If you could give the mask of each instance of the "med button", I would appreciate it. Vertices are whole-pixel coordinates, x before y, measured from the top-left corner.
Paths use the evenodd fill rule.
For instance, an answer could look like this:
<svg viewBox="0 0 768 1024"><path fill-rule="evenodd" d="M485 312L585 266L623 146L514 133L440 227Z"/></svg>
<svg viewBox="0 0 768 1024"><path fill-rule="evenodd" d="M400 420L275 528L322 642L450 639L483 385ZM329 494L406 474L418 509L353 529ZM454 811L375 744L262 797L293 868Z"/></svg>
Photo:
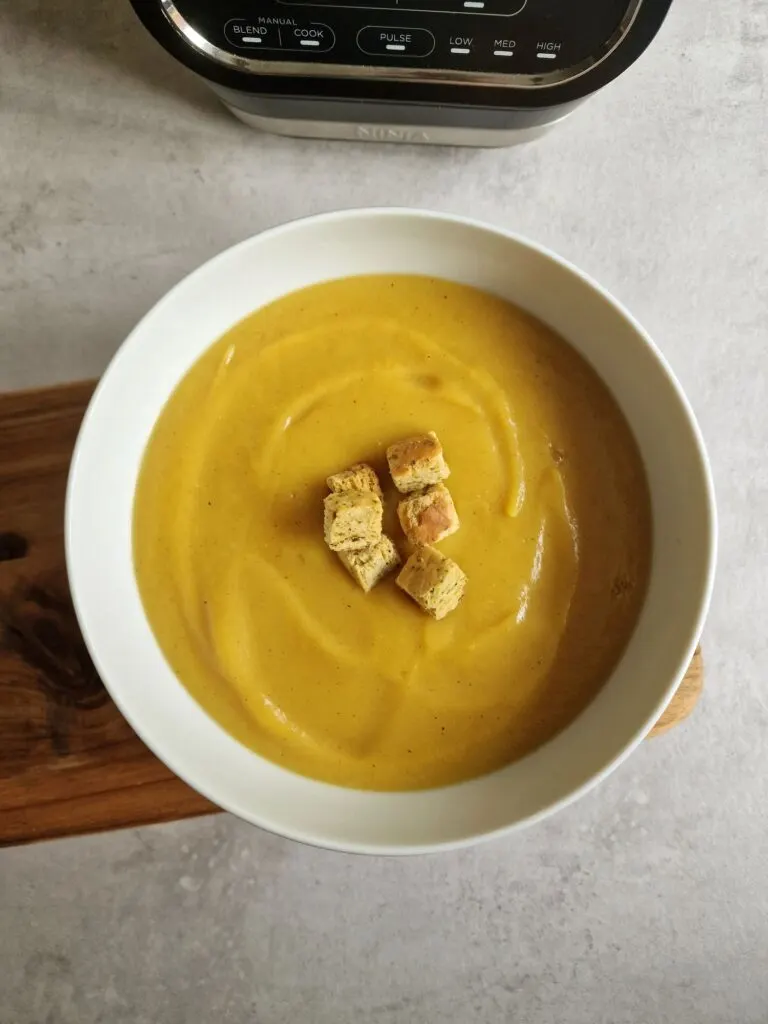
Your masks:
<svg viewBox="0 0 768 1024"><path fill-rule="evenodd" d="M303 50L309 52L326 52L332 49L335 44L335 34L326 24L311 22L313 23L296 23L288 27L283 26L281 30L284 49L295 50Z"/></svg>
<svg viewBox="0 0 768 1024"><path fill-rule="evenodd" d="M357 45L365 54L376 56L410 57L423 58L429 56L435 48L435 38L430 31L420 28L394 28L386 26L367 26L359 31L357 37Z"/></svg>

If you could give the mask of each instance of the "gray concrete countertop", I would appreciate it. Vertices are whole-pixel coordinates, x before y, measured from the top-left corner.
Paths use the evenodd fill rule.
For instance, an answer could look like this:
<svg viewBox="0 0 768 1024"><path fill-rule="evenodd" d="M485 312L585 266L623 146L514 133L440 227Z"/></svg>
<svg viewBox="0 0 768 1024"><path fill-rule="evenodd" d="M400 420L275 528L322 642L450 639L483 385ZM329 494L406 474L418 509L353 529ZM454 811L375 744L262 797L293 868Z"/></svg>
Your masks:
<svg viewBox="0 0 768 1024"><path fill-rule="evenodd" d="M0 854L0 1023L5 1024L181 1024L210 1021L262 1024L415 1024L514 1021L534 1024L764 1024L768 1018L768 711L766 630L768 561L768 477L764 451L768 421L768 144L768 6L763 0L677 1L655 44L640 63L541 142L526 148L485 152L294 142L255 134L234 121L142 32L124 0L0 0L0 389L98 375L135 320L176 280L218 250L266 226L313 211L366 204L412 204L465 213L520 230L577 262L627 303L660 343L691 396L710 446L721 504L721 568L705 642L709 682L702 704L684 728L644 746L596 792L540 827L471 851L402 862L347 857L307 849L264 835L226 816L8 851Z"/></svg>

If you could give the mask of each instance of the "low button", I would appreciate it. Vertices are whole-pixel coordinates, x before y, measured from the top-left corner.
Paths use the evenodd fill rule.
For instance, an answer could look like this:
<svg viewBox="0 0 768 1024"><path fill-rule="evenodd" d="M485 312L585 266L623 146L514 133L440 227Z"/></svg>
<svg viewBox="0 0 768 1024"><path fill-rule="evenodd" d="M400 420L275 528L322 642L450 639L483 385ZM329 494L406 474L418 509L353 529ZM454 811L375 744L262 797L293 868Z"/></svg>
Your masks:
<svg viewBox="0 0 768 1024"><path fill-rule="evenodd" d="M335 44L335 34L326 24L312 22L304 24L294 24L288 27L282 26L281 31L284 49L297 50L304 50L310 52L326 52L332 49Z"/></svg>
<svg viewBox="0 0 768 1024"><path fill-rule="evenodd" d="M241 49L274 49L280 47L280 39L279 30L276 26L259 24L243 19L232 19L224 26L224 34L229 43Z"/></svg>
<svg viewBox="0 0 768 1024"><path fill-rule="evenodd" d="M402 28L383 26L367 26L359 31L357 37L357 45L366 55L377 56L410 57L423 58L429 56L435 48L435 38L429 30L418 28Z"/></svg>

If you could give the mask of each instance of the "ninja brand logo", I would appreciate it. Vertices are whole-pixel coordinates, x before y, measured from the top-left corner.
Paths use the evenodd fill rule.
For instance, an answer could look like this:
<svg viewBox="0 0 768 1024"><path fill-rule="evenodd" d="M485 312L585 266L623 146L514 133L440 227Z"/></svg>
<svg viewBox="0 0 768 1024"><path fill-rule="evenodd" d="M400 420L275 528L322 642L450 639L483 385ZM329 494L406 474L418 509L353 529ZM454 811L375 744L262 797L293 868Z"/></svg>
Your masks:
<svg viewBox="0 0 768 1024"><path fill-rule="evenodd" d="M377 126L357 125L354 131L354 137L359 140L366 141L412 143L427 143L431 141L428 133L421 129L414 129Z"/></svg>

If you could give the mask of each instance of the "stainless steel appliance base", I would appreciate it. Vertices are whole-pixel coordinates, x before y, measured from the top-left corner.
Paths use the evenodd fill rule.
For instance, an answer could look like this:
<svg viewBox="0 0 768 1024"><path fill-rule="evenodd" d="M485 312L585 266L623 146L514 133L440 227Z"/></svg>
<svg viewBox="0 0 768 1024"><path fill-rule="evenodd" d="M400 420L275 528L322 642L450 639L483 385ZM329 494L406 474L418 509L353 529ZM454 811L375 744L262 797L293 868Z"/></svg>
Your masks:
<svg viewBox="0 0 768 1024"><path fill-rule="evenodd" d="M572 111L546 124L531 127L498 129L440 126L420 126L411 124L363 123L310 119L282 118L249 113L225 102L232 114L245 124L268 133L293 137L332 140L438 145L486 148L507 147L529 142L539 138L565 119Z"/></svg>

